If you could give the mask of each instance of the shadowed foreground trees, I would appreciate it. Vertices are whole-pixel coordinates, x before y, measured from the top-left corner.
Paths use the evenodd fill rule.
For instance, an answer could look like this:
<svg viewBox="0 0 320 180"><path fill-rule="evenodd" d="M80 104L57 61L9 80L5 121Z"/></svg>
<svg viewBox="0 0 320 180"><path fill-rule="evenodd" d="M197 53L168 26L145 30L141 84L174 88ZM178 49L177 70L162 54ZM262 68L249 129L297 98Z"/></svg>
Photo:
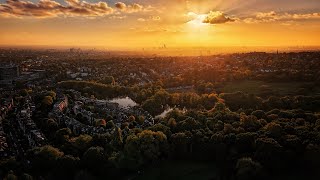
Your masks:
<svg viewBox="0 0 320 180"><path fill-rule="evenodd" d="M57 178L65 177L81 179L81 176L94 179L102 179L107 176L110 178L131 176L138 171L143 171L146 167L155 166L160 162L180 160L211 162L215 162L219 170L218 175L225 179L264 179L291 172L294 168L295 172L310 172L310 176L317 177L316 170L320 162L318 155L320 147L320 137L318 129L319 123L319 115L315 114L311 115L302 111L291 111L290 119L277 116L267 121L259 118L263 118L265 114L284 112L286 117L289 112L281 110L275 110L266 113L258 112L248 114L228 111L225 107L218 105L215 110L188 112L172 112L153 126L143 129L126 127L122 129L114 127L113 132L95 136L84 135L76 136L67 128L58 130L55 134L55 147L47 146L36 148L29 152L27 157L30 161L30 168L21 171L36 177ZM10 168L5 171L7 176L22 176L17 169L20 165L14 166L5 165ZM7 174L10 169L14 172Z"/></svg>
<svg viewBox="0 0 320 180"><path fill-rule="evenodd" d="M165 134L159 131L158 132L154 132L149 130L145 130L140 133L136 134L129 135L126 140L126 142L124 148L124 152L125 156L129 161L133 161L136 165L137 167L160 160L168 155L168 148L167 138Z"/></svg>
<svg viewBox="0 0 320 180"><path fill-rule="evenodd" d="M258 162L254 162L251 158L242 158L238 160L236 166L236 179L239 180L250 180L263 179L263 172L262 167Z"/></svg>
<svg viewBox="0 0 320 180"><path fill-rule="evenodd" d="M229 99L231 95L225 100L214 95L204 96L214 102L210 108L199 107L183 110L176 108L164 117L157 119L154 125L147 127L140 126L146 117L139 117L129 116L120 128L110 119L107 123L103 120L97 121L97 126L106 126L110 131L104 134L86 135L87 134L76 135L68 128L53 125L47 129L53 138L52 146L45 146L36 148L29 151L26 158L31 163L26 165L13 160L14 163L8 163L0 164L2 168L1 177L21 178L24 172L36 178L53 179L103 179L107 177L111 179L125 179L141 175L150 167L157 167L160 163L181 160L192 162L206 162L215 163L219 171L218 173L221 179L266 179L294 173L307 173L312 177L319 177L317 169L320 163L319 153L320 145L320 116L316 111L304 110L311 107L317 109L312 105L308 104L307 100L313 100L295 97L295 103L305 103L306 107L299 109L276 108L278 103L271 104L264 108L263 102L254 107L249 104L237 109L239 104L229 106L229 103L248 103L241 99L237 102ZM146 102L151 101L149 108L158 111L157 106L181 100L180 97L191 97L184 99L187 106L188 102L201 102L198 95L187 96L183 95L177 96L162 91L152 98L147 98ZM45 124L54 124L55 119L44 119ZM261 100L250 96L240 96L244 98L250 98L255 102ZM275 97L268 100L276 101ZM153 101L160 103L156 106ZM40 101L46 96L41 96Z"/></svg>

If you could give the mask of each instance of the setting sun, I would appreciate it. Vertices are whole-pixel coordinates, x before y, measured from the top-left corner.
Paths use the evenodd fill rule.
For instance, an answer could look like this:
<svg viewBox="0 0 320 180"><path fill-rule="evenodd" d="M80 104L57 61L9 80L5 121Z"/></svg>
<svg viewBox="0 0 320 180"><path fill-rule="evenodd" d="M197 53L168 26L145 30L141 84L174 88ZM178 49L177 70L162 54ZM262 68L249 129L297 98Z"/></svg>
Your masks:
<svg viewBox="0 0 320 180"><path fill-rule="evenodd" d="M203 46L207 47L228 46L248 46L252 47L263 46L318 46L320 41L319 31L320 27L320 2L311 0L301 2L300 0L287 0L279 2L274 0L256 1L245 1L239 0L225 1L203 0L178 0L170 1L158 0L126 1L122 2L113 0L102 1L62 0L0 0L0 45L23 46L27 45L40 46L73 46L102 47L112 49L129 49L154 48L165 43L169 47L192 47Z"/></svg>
<svg viewBox="0 0 320 180"><path fill-rule="evenodd" d="M199 27L207 25L207 24L204 23L204 21L206 17L206 15L204 14L199 14L199 15L195 13L191 12L190 12L186 15L192 19L193 20L191 20L186 23L194 27L199 28Z"/></svg>

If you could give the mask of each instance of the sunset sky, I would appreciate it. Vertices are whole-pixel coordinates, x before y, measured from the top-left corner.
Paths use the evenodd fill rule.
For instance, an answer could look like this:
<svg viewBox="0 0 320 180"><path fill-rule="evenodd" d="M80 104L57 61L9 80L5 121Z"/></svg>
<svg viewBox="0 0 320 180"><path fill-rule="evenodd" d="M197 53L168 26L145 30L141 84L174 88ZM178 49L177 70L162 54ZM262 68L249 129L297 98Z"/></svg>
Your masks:
<svg viewBox="0 0 320 180"><path fill-rule="evenodd" d="M0 0L0 45L38 45L61 46L101 46L109 48L130 48L155 47L165 45L171 47L250 46L320 46L320 0L139 0L123 0L119 1L109 0L89 0L85 1L77 0Z"/></svg>

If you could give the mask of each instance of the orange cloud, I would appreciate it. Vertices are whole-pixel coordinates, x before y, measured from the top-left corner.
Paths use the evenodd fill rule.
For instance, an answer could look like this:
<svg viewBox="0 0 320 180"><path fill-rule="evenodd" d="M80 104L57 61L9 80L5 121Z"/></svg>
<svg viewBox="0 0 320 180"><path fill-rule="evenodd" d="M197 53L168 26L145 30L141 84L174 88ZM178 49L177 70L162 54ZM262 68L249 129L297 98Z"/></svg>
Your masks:
<svg viewBox="0 0 320 180"><path fill-rule="evenodd" d="M128 5L122 2L117 2L116 4L115 2L115 7L121 11L127 13L131 13L143 11L146 11L149 7L146 8L142 5L135 3Z"/></svg>
<svg viewBox="0 0 320 180"><path fill-rule="evenodd" d="M62 5L54 1L48 0L40 0L38 4L34 4L34 3L28 1L12 0L7 0L5 4L0 4L0 14L6 16L31 16L42 17L55 16L60 13L64 8Z"/></svg>
<svg viewBox="0 0 320 180"><path fill-rule="evenodd" d="M121 10L127 9L125 8L127 7L125 3L121 2L117 2L115 5L115 7Z"/></svg>
<svg viewBox="0 0 320 180"><path fill-rule="evenodd" d="M225 15L223 12L219 11L210 11L206 16L204 20L202 21L203 23L216 24L221 24L229 22L231 22L235 21L235 20Z"/></svg>
<svg viewBox="0 0 320 180"><path fill-rule="evenodd" d="M316 19L320 20L320 13L308 13L302 14L292 13L294 14L286 13L276 13L275 11L272 11L268 12L261 12L257 13L254 17L243 18L243 22L248 23L265 23L279 21L287 21L306 20L312 20Z"/></svg>
<svg viewBox="0 0 320 180"><path fill-rule="evenodd" d="M124 12L130 13L139 12L147 9L141 5L135 3L131 5L127 5L121 2L115 4L116 9L114 9L105 2L90 3L90 2L75 0L65 0L67 5L63 5L53 0L40 0L37 4L29 1L19 0L7 0L5 4L0 4L0 16L11 17L37 17L41 18L62 16L71 17L77 16L92 17L103 16L113 14L117 9Z"/></svg>
<svg viewBox="0 0 320 180"><path fill-rule="evenodd" d="M186 23L195 24L202 24L200 23L207 24L221 24L229 22L233 22L237 19L228 17L227 15L220 11L211 11L207 14L199 14L192 12L190 12L184 16L184 19L188 22Z"/></svg>

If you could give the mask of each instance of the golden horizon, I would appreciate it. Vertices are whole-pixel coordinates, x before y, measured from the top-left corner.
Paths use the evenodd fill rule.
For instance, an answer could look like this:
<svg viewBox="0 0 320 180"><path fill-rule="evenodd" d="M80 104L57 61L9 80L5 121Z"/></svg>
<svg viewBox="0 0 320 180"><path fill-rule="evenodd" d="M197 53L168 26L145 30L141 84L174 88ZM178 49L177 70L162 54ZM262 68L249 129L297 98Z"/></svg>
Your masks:
<svg viewBox="0 0 320 180"><path fill-rule="evenodd" d="M0 22L2 26L0 30L0 45L5 46L85 46L105 47L116 49L130 49L158 47L162 46L187 48L194 47L235 46L239 47L272 46L286 47L291 46L320 46L320 2L309 0L303 2L296 0L278 2L274 0L266 0L262 2L236 0L225 2L210 0L191 0L187 1L181 0L176 0L168 2L161 0L123 2L111 0L105 1L53 0L0 0Z"/></svg>

